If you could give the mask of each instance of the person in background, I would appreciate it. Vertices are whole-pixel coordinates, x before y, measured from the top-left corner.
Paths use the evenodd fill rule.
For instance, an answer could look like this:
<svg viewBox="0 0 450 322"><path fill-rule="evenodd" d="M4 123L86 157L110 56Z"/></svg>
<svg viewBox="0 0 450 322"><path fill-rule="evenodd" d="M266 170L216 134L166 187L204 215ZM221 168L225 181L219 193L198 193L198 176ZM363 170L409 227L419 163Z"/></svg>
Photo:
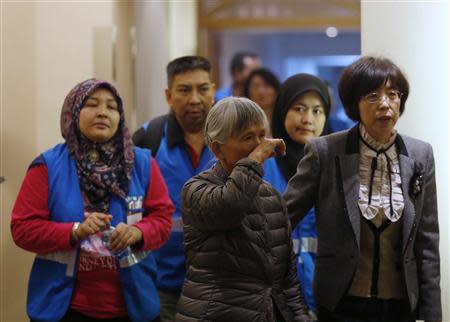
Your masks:
<svg viewBox="0 0 450 322"><path fill-rule="evenodd" d="M358 122L352 129L310 140L305 147L305 154L300 162L296 173L289 182L285 194L289 215L294 226L306 215L311 207L315 207L318 242L315 268L314 289L319 321L372 321L383 322L442 321L440 278L439 234L435 177L435 164L431 145L397 132L395 126L404 109L409 93L409 84L401 70L391 61L385 58L365 56L344 69L339 84L339 95L349 117Z"/></svg>
<svg viewBox="0 0 450 322"><path fill-rule="evenodd" d="M281 86L276 102L273 115L272 130L273 137L283 139L286 144L286 155L268 159L265 163L265 174L263 178L273 185L280 193L284 193L288 182L295 173L298 165L304 154L304 146L310 140L323 134L326 128L327 120L330 110L330 99L326 84L315 76L307 74L296 74L287 79ZM312 208L305 216L300 223L293 227L292 236L296 258L297 272L303 294L311 316L316 319L316 307L314 299L312 285L314 270L314 262L317 249L317 236L314 211Z"/></svg>
<svg viewBox="0 0 450 322"><path fill-rule="evenodd" d="M182 204L187 262L187 273L177 310L175 321L250 321L271 322L310 321L300 292L297 278L289 222L282 197L273 187L262 179L264 160L276 154L283 155L286 148L282 139L266 139L267 120L265 114L257 104L246 98L231 97L219 101L208 115L205 126L206 142L219 161L210 169L203 172L187 182L182 191Z"/></svg>
<svg viewBox="0 0 450 322"><path fill-rule="evenodd" d="M158 268L157 275L157 285L161 303L161 322L172 322L176 311L176 306L181 290L185 275L185 257L183 243L183 226L180 205L181 190L186 181L211 166L214 156L205 144L203 129L207 115L214 101L215 86L211 79L211 66L208 60L199 56L185 56L172 60L167 66L167 74L168 86L166 90L166 99L170 110L168 114L158 117L143 125L133 136L134 143L138 146L151 149L152 153L159 165L163 176L168 186L170 197L176 208L173 218L173 223L169 241L159 250L155 254Z"/></svg>
<svg viewBox="0 0 450 322"><path fill-rule="evenodd" d="M262 67L262 63L260 57L255 53L247 51L241 51L236 53L235 53L230 63L230 71L232 79L232 84L228 86L225 86L217 90L215 97L216 102L226 97L233 96L243 96L243 89L245 81L250 73L255 69Z"/></svg>
<svg viewBox="0 0 450 322"><path fill-rule="evenodd" d="M259 68L252 71L246 80L244 85L243 96L249 98L260 106L264 111L269 121L269 127L271 127L272 115L276 98L280 87L280 83L276 75L269 70L265 68ZM271 136L270 131L266 136Z"/></svg>
<svg viewBox="0 0 450 322"><path fill-rule="evenodd" d="M72 322L108 321L115 322L140 321L159 321L159 301L155 286L156 267L152 251L159 248L168 239L174 208L158 166L148 151L134 147L124 119L124 108L120 97L113 85L103 80L90 79L76 85L66 97L61 114L61 131L65 142L46 151L33 161L28 170L12 210L11 227L12 236L17 246L36 254L29 281L27 311L31 321Z"/></svg>

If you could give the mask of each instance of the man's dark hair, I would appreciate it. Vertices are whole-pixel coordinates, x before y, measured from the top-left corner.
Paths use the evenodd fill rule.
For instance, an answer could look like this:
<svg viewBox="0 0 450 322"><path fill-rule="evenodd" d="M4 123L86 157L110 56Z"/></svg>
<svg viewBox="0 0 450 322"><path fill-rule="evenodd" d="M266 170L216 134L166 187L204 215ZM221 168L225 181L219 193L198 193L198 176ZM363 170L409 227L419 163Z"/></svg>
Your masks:
<svg viewBox="0 0 450 322"><path fill-rule="evenodd" d="M245 58L248 57L255 58L255 59L260 57L256 54L256 53L248 51L242 51L235 53L230 63L230 69L231 75L233 75L235 71L239 71L243 70L245 66L244 61Z"/></svg>
<svg viewBox="0 0 450 322"><path fill-rule="evenodd" d="M170 86L175 76L179 74L185 73L189 71L198 70L203 70L210 73L211 69L211 65L209 61L205 58L200 56L184 56L175 59L168 63L166 70L167 74L168 88Z"/></svg>
<svg viewBox="0 0 450 322"><path fill-rule="evenodd" d="M359 104L360 100L366 95L373 91L375 91L390 81L391 87L397 90L401 93L400 112L401 116L405 108L405 103L409 95L409 84L405 76L399 68L390 60L386 58L366 56L360 58L349 66L345 68L342 74L338 85L340 98L348 117L355 121L360 121Z"/></svg>

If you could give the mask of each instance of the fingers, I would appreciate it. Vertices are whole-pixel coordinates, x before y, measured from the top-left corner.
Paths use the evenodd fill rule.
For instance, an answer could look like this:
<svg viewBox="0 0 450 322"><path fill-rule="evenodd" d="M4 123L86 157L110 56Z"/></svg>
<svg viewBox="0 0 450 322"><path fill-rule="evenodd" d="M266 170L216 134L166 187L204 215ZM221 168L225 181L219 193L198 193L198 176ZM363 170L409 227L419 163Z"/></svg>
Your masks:
<svg viewBox="0 0 450 322"><path fill-rule="evenodd" d="M109 241L109 249L114 252L120 251L141 241L143 239L141 230L136 227L127 225L127 224L121 222L111 234ZM110 227L112 216L108 214L94 212L94 213L87 214L85 221L79 226L76 232L78 239L84 239L98 232L106 230Z"/></svg>
<svg viewBox="0 0 450 322"><path fill-rule="evenodd" d="M275 150L276 155L281 156L285 156L286 154L286 145L283 139L277 139L277 145L276 145L274 150Z"/></svg>
<svg viewBox="0 0 450 322"><path fill-rule="evenodd" d="M275 155L285 155L286 151L286 147L284 141L281 139L274 139L266 138L249 154L249 158L250 158L260 163L264 163L265 160Z"/></svg>
<svg viewBox="0 0 450 322"><path fill-rule="evenodd" d="M87 214L85 221L81 223L76 232L78 239L84 239L91 235L104 230L109 227L111 222L112 216L108 214L98 213L94 212L94 213Z"/></svg>
<svg viewBox="0 0 450 322"><path fill-rule="evenodd" d="M99 217L100 216L91 215L91 217L88 221L91 227L93 227L95 230L100 231L105 230L108 226L108 221L103 218Z"/></svg>
<svg viewBox="0 0 450 322"><path fill-rule="evenodd" d="M116 228L112 233L110 239L110 250L114 251L118 251L122 250L128 246L127 241L131 238L132 238L131 234L129 232L129 226L125 224L121 223Z"/></svg>
<svg viewBox="0 0 450 322"><path fill-rule="evenodd" d="M106 225L107 226L109 226L111 222L112 218L112 215L108 214L93 212L95 213L91 213L89 217L94 216L92 217L96 219L94 220L100 221Z"/></svg>
<svg viewBox="0 0 450 322"><path fill-rule="evenodd" d="M285 143L282 139L278 139L266 138L265 141L268 145L269 152L271 153L271 156L276 155L284 156L286 153L286 147Z"/></svg>
<svg viewBox="0 0 450 322"><path fill-rule="evenodd" d="M138 242L142 239L142 233L137 227L126 225L128 224L120 223L116 228L111 235L110 242L110 251L120 251L124 249L129 246L131 246Z"/></svg>

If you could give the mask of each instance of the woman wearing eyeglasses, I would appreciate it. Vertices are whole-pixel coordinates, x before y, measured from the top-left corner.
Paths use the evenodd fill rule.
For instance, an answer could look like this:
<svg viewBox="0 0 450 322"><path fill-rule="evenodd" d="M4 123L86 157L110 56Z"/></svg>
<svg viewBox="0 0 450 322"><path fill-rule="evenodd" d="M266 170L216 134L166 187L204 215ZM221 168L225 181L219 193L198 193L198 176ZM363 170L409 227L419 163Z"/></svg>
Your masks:
<svg viewBox="0 0 450 322"><path fill-rule="evenodd" d="M417 319L427 321L441 321L439 237L435 179L434 158L430 144L398 133L395 129L396 122L404 111L410 85L400 69L387 58L363 57L344 70L339 85L339 94L348 116L359 123L354 128L328 136L313 139L305 146L305 154L287 188L285 195L293 227L307 214L310 208L315 207L318 242L315 271L314 290L318 311L319 321L413 321Z"/></svg>

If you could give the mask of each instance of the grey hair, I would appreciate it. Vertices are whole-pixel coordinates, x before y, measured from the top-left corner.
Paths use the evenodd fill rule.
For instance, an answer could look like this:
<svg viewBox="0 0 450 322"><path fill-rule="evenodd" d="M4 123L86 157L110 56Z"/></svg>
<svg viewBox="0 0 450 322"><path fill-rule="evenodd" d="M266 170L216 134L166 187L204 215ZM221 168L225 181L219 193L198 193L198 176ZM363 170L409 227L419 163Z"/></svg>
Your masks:
<svg viewBox="0 0 450 322"><path fill-rule="evenodd" d="M223 144L231 137L236 137L251 125L256 124L262 124L267 131L269 127L267 118L263 110L254 102L249 99L242 97L229 97L221 100L213 106L207 116L204 130L206 143L210 149L213 142L216 141Z"/></svg>

